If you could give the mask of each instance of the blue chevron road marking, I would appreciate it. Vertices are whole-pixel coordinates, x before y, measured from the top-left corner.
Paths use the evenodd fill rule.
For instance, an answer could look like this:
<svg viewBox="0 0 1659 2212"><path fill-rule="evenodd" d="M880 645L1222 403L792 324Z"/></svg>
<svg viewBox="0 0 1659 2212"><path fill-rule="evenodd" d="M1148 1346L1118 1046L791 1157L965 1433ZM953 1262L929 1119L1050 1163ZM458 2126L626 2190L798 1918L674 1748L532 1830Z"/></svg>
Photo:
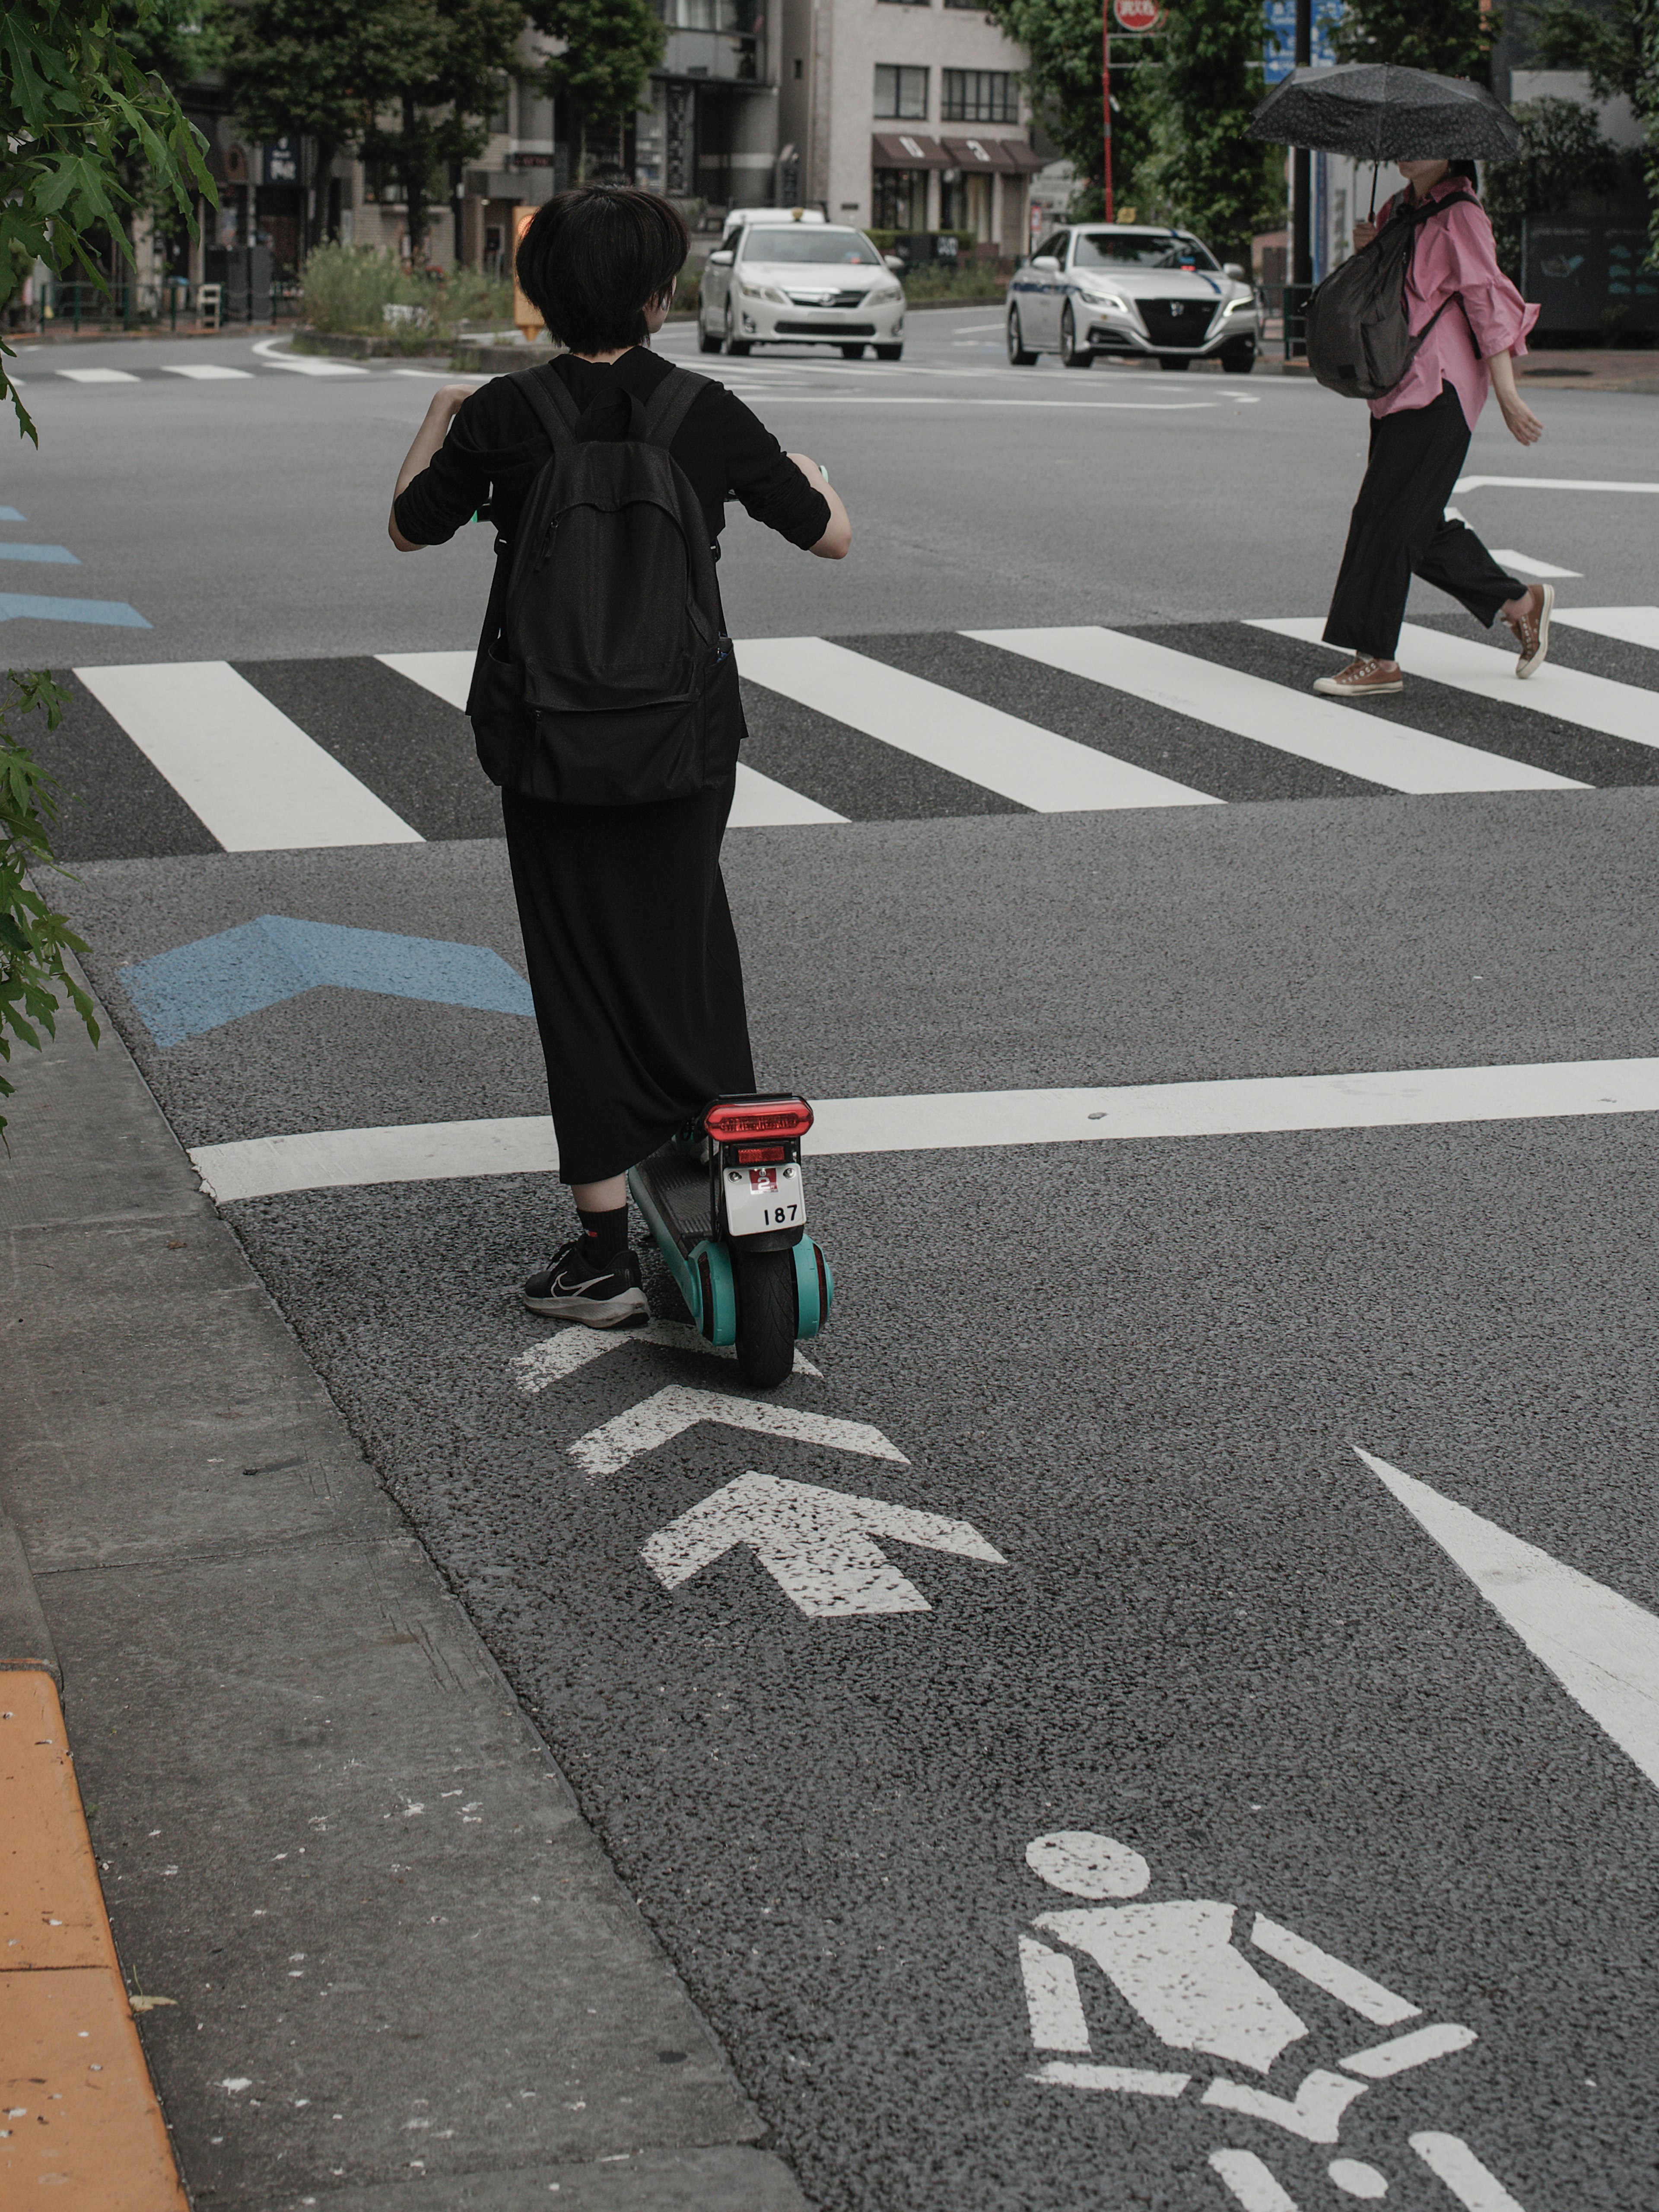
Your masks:
<svg viewBox="0 0 1659 2212"><path fill-rule="evenodd" d="M129 604L0 592L0 620L20 618L146 629L152 626Z"/></svg>
<svg viewBox="0 0 1659 2212"><path fill-rule="evenodd" d="M0 507L0 522L20 523L26 521L26 518L20 511L9 507Z"/></svg>
<svg viewBox="0 0 1659 2212"><path fill-rule="evenodd" d="M61 565L80 565L77 558L66 548L62 546L0 541L0 560L40 562Z"/></svg>
<svg viewBox="0 0 1659 2212"><path fill-rule="evenodd" d="M158 1045L170 1046L324 985L529 1017L533 1010L529 984L493 948L410 937L266 915L243 925L129 966L119 972L129 997Z"/></svg>

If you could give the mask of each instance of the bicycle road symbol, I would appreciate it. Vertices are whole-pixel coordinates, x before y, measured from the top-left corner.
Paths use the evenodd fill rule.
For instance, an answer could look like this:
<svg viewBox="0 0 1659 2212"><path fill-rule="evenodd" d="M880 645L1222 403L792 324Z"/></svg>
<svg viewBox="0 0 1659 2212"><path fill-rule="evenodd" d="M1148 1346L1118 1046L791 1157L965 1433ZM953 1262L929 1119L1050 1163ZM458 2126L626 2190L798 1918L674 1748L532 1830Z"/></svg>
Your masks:
<svg viewBox="0 0 1659 2212"><path fill-rule="evenodd" d="M1119 2065L1096 2059L1073 1953L1090 1961L1167 2050L1219 2061L1266 2077L1283 2053L1312 2031L1233 1937L1237 1907L1213 1899L1131 1904L1152 1885L1150 1864L1138 1851L1109 1836L1070 1830L1038 1836L1025 1849L1026 1865L1050 1888L1091 1904L1039 1912L1019 1938L1019 1960L1035 2050L1072 2055L1045 2059L1027 2078L1053 2087L1133 2096L1180 2098L1194 2078L1192 2070ZM1214 2071L1200 2101L1321 2146L1338 2146L1344 2114L1368 2087L1466 2050L1478 2039L1473 2029L1450 2021L1406 2027L1423 2019L1422 2008L1259 1911L1252 1917L1247 1945L1376 2027L1400 2031L1307 2071L1290 2096ZM1522 2208L1460 2137L1425 2130L1409 2136L1409 2147L1467 2212L1522 2212ZM1261 2155L1248 2148L1224 2147L1210 2154L1209 2166L1246 2212L1297 2212L1299 2209ZM1332 2183L1346 2196L1377 2199L1388 2193L1389 2177L1368 2162L1338 2156L1326 2168Z"/></svg>

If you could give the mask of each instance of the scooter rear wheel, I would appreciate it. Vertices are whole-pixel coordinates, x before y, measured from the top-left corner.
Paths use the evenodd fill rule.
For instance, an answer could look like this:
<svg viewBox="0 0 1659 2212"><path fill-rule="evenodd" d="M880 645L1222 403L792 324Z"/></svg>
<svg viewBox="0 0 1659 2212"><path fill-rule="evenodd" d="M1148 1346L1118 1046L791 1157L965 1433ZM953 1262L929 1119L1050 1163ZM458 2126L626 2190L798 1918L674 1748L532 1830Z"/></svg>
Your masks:
<svg viewBox="0 0 1659 2212"><path fill-rule="evenodd" d="M781 1382L792 1372L798 1322L794 1255L788 1251L745 1254L732 1252L732 1268L736 1301L736 1354L740 1377L750 1387L771 1388Z"/></svg>

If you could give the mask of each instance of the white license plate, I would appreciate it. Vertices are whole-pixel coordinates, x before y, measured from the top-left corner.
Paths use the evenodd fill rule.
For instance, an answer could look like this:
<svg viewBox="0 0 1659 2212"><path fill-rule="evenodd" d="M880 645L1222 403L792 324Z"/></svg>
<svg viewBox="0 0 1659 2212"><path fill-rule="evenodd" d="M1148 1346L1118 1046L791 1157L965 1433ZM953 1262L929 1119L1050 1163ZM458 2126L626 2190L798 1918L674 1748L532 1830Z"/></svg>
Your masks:
<svg viewBox="0 0 1659 2212"><path fill-rule="evenodd" d="M797 1228L805 1223L806 1212L802 1171L799 1164L789 1163L771 1166L727 1169L723 1172L727 1231L737 1237Z"/></svg>

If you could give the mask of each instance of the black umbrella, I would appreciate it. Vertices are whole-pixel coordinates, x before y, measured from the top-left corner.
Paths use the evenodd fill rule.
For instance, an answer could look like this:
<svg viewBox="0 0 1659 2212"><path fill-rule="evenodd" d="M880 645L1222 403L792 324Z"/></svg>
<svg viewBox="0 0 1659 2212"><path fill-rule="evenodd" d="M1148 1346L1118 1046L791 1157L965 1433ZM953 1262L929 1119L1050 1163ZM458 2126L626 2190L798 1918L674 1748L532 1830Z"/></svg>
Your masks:
<svg viewBox="0 0 1659 2212"><path fill-rule="evenodd" d="M1338 154L1375 163L1405 159L1506 160L1520 152L1521 138L1517 124L1488 89L1473 82L1393 64L1359 64L1295 70L1256 109L1246 134L1251 139Z"/></svg>

